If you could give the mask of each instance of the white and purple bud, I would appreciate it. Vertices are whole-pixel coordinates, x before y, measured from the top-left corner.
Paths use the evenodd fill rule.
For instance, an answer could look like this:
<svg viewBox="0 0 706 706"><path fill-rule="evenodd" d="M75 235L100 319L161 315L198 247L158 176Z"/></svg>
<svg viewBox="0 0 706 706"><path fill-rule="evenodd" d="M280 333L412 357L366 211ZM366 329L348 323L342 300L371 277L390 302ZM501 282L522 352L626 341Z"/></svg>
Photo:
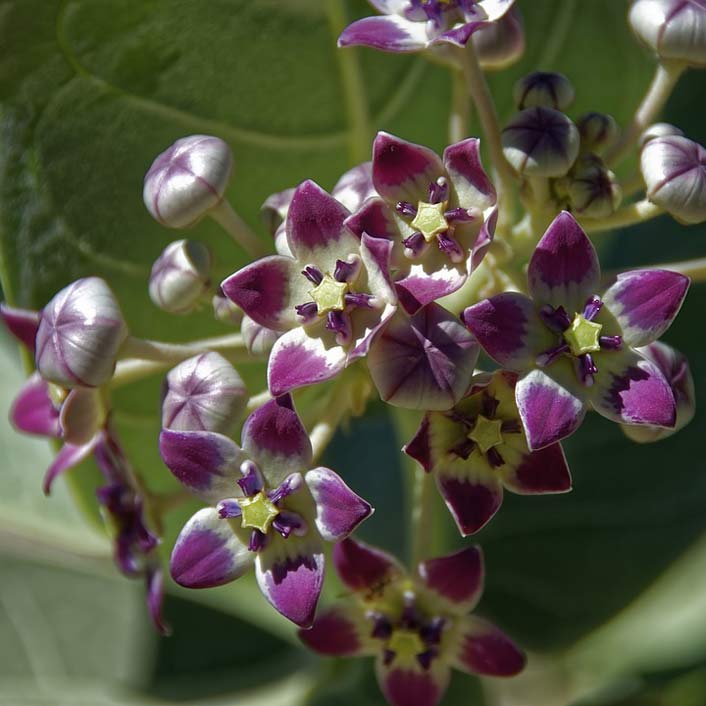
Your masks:
<svg viewBox="0 0 706 706"><path fill-rule="evenodd" d="M660 123L655 123L644 130L640 137L639 143L641 148L651 140L662 137L677 136L684 136L684 132L677 127L669 123L662 122Z"/></svg>
<svg viewBox="0 0 706 706"><path fill-rule="evenodd" d="M519 12L514 7L500 19L482 28L474 33L470 38L481 66L487 70L498 70L506 68L513 64L521 58L525 50L525 39L523 25Z"/></svg>
<svg viewBox="0 0 706 706"><path fill-rule="evenodd" d="M605 218L616 211L622 201L622 190L615 174L607 168L600 158L593 156L589 156L579 160L568 179L567 196L573 213L590 218Z"/></svg>
<svg viewBox="0 0 706 706"><path fill-rule="evenodd" d="M646 425L621 425L622 429L628 438L639 443L648 443L658 441L672 435L688 424L694 418L696 406L694 382L687 358L679 351L659 341L657 341L637 350L657 366L669 384L675 397L676 407L676 422L674 428L669 428Z"/></svg>
<svg viewBox="0 0 706 706"><path fill-rule="evenodd" d="M581 137L581 150L584 152L590 152L598 154L615 142L619 133L619 129L616 121L612 116L604 113L596 112L590 112L580 117L576 123Z"/></svg>
<svg viewBox="0 0 706 706"><path fill-rule="evenodd" d="M59 408L59 424L62 442L78 446L86 444L105 426L108 410L102 392L95 388L76 388L69 391ZM50 384L49 392L51 398L57 391L60 396L62 390L53 390Z"/></svg>
<svg viewBox="0 0 706 706"><path fill-rule="evenodd" d="M66 388L80 387L96 387L104 384L112 377L120 348L128 336L128 330L119 306L112 292L104 280L96 277L89 277L74 282L58 292L42 310L36 340L36 367L44 380Z"/></svg>
<svg viewBox="0 0 706 706"><path fill-rule="evenodd" d="M243 319L244 311L224 295L222 291L213 296L212 301L212 305L215 318L220 322L231 325L240 326Z"/></svg>
<svg viewBox="0 0 706 706"><path fill-rule="evenodd" d="M565 75L558 73L536 71L525 76L516 83L513 92L514 100L518 110L535 107L551 108L555 110L562 111L569 107L574 101L575 93L573 86Z"/></svg>
<svg viewBox="0 0 706 706"><path fill-rule="evenodd" d="M238 373L224 357L215 352L208 352L192 357L176 366L166 376L162 402L162 428L178 431L208 431L229 434L241 418L248 398L246 386Z"/></svg>
<svg viewBox="0 0 706 706"><path fill-rule="evenodd" d="M636 36L662 59L684 62L692 66L702 67L706 65L706 2L702 0L636 0L632 5L629 12L629 22Z"/></svg>
<svg viewBox="0 0 706 706"><path fill-rule="evenodd" d="M178 140L156 158L145 176L143 194L144 203L152 216L161 224L170 228L184 228L192 225L221 203L231 175L233 161L230 147L220 138L204 135L193 135Z"/></svg>
<svg viewBox="0 0 706 706"><path fill-rule="evenodd" d="M266 327L254 321L251 317L244 315L242 320L241 329L241 333L248 351L253 355L265 355L269 353L277 340L283 333Z"/></svg>
<svg viewBox="0 0 706 706"><path fill-rule="evenodd" d="M685 137L680 136L656 137L645 144L641 153L641 172L646 185L646 195L649 200L661 207L679 221L685 224L696 224L706 220L706 150L699 144Z"/></svg>
<svg viewBox="0 0 706 706"><path fill-rule="evenodd" d="M532 107L521 111L508 124L502 132L503 151L507 160L519 174L532 177L549 177L554 178L564 176L573 165L579 154L580 138L578 130L572 121L565 115L557 110L545 107Z"/></svg>
<svg viewBox="0 0 706 706"><path fill-rule="evenodd" d="M155 262L152 268L149 284L149 294L154 304L164 311L176 314L186 314L194 309L209 287L212 262L211 252L206 246L196 241L180 240L169 244Z"/></svg>

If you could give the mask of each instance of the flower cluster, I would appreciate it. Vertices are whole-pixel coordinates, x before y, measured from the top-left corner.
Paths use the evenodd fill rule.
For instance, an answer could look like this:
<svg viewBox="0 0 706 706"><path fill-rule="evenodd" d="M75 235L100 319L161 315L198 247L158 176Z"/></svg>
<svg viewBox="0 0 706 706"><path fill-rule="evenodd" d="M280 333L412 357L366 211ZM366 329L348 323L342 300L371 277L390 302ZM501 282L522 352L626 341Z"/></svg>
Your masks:
<svg viewBox="0 0 706 706"><path fill-rule="evenodd" d="M680 310L691 281L677 266L634 269L604 278L590 234L645 220L666 211L685 224L706 220L706 151L672 126L653 122L666 98L663 90L685 67L706 64L706 4L700 0L636 0L629 11L632 28L660 59L656 81L631 124L621 132L612 116L593 111L573 120L567 115L575 90L562 74L536 71L519 80L513 93L517 112L503 128L497 122L481 67L505 65L521 52L524 40L513 0L372 0L380 14L353 22L341 35L339 46L361 45L393 52L422 51L462 73L478 111L493 169L483 168L480 139L456 134L442 154L384 131L375 135L369 160L346 171L330 193L310 179L267 197L261 210L269 241L258 238L225 199L234 161L225 141L205 134L182 138L158 156L145 177L143 195L148 212L166 227L183 229L211 215L253 260L215 284L213 256L203 244L185 238L167 245L152 267L148 293L156 307L173 314L204 311L236 330L230 335L178 345L132 337L108 284L93 276L67 285L39 312L1 307L7 328L35 354L36 371L19 395L10 414L18 430L58 440L62 445L46 476L45 491L60 473L93 456L107 481L96 493L114 535L116 564L126 575L146 577L149 609L159 629L162 584L157 531L171 503L148 490L118 441L110 409L111 388L164 371L159 455L181 488L176 497L198 498L203 505L184 525L169 556L170 577L181 586L199 590L232 582L253 568L260 591L273 608L297 626L303 643L324 655L374 655L381 689L392 706L435 706L442 699L452 668L488 676L513 676L525 666L523 652L497 627L473 615L485 580L481 549L475 546L438 558L415 556L410 574L394 556L349 537L374 509L319 459L339 425L363 411L372 393L413 417L418 429L402 450L416 462L419 483L434 481L463 538L478 533L500 510L505 490L526 496L569 492L573 483L561 441L577 431L589 410L617 423L635 442L657 442L690 422L695 406L693 381L685 357L661 341ZM324 581L325 544L332 543L333 563L350 596L316 613ZM632 149L639 155L641 200L633 201L612 169ZM234 365L267 359L266 389L252 396Z"/></svg>

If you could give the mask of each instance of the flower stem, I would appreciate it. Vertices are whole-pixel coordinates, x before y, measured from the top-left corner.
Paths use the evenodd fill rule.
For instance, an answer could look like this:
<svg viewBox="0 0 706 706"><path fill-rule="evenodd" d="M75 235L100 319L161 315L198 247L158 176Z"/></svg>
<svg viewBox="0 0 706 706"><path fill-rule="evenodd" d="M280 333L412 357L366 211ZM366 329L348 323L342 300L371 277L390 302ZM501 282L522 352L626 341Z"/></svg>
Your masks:
<svg viewBox="0 0 706 706"><path fill-rule="evenodd" d="M470 107L470 103L467 91L464 75L461 71L455 70L452 73L452 97L451 110L449 120L449 143L452 144L460 141L469 135Z"/></svg>
<svg viewBox="0 0 706 706"><path fill-rule="evenodd" d="M494 102L471 41L464 50L458 51L467 87L475 104L482 130L487 142L494 166L498 173L499 183L499 196L511 193L512 185L517 177L514 171L506 159L503 152L499 122Z"/></svg>
<svg viewBox="0 0 706 706"><path fill-rule="evenodd" d="M589 220L591 219L582 220L581 224L587 233L597 233L638 224L654 218L664 213L662 208L645 199L623 207L613 214L603 219Z"/></svg>
<svg viewBox="0 0 706 706"><path fill-rule="evenodd" d="M432 509L431 502L433 498L433 480L430 473L426 472L420 465L415 470L415 476L413 500L411 519L412 530L411 563L413 567L430 555L433 540L432 523Z"/></svg>
<svg viewBox="0 0 706 706"><path fill-rule="evenodd" d="M247 350L241 333L235 333L222 336L198 340L182 344L175 344L148 340L130 336L123 345L120 355L121 358L136 358L142 361L151 361L161 363L172 364L180 362L192 356L209 351L226 351L245 354L243 359L247 360Z"/></svg>
<svg viewBox="0 0 706 706"><path fill-rule="evenodd" d="M169 367L172 363L160 361L148 361L132 359L118 361L114 374L109 384L111 389L116 389L154 374L161 372Z"/></svg>
<svg viewBox="0 0 706 706"><path fill-rule="evenodd" d="M242 248L251 258L259 258L269 254L267 247L257 236L237 213L233 209L227 200L222 199L218 205L209 213L223 228L230 236L234 242Z"/></svg>
<svg viewBox="0 0 706 706"><path fill-rule="evenodd" d="M607 164L614 166L626 156L637 141L644 130L654 121L661 111L686 67L685 63L666 61L657 65L653 79L632 120L619 139L606 154L605 159Z"/></svg>

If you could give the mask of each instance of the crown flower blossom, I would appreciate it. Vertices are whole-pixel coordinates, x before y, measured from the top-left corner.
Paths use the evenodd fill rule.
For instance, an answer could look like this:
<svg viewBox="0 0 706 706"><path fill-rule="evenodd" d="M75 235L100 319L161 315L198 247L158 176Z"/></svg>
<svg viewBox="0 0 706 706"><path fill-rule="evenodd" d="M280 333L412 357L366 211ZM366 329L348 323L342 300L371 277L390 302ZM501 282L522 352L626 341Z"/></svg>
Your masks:
<svg viewBox="0 0 706 706"><path fill-rule="evenodd" d="M390 706L435 706L439 704L450 681L452 669L476 675L499 677L513 676L524 669L525 656L510 638L489 622L470 613L476 606L483 592L484 580L483 556L479 547L471 546L461 551L421 562L413 575L408 575L394 558L381 550L349 538L334 547L333 560L340 579L353 595L320 613L310 630L299 630L299 637L309 648L323 655L340 657L371 656L375 658L375 671L381 689Z"/></svg>
<svg viewBox="0 0 706 706"><path fill-rule="evenodd" d="M257 581L262 593L275 609L299 626L311 626L324 578L323 542L340 541L373 512L370 505L350 490L337 474L324 467L313 468L311 443L292 405L291 398L287 395L268 402L247 418L242 433L242 448L228 437L215 432L163 430L160 436L160 452L165 463L186 488L211 505L195 513L180 532L171 556L171 574L176 582L188 588L203 588L221 585L237 579L254 565Z"/></svg>
<svg viewBox="0 0 706 706"><path fill-rule="evenodd" d="M526 495L568 492L571 488L571 476L560 444L556 443L535 451L529 451L515 401L516 374L505 371L482 375L474 377L469 394L450 410L426 413L416 434L403 450L431 474L463 537L475 533L487 524L501 506L504 488L515 493Z"/></svg>
<svg viewBox="0 0 706 706"><path fill-rule="evenodd" d="M338 40L338 47L365 46L392 53L406 53L422 51L440 43L447 43L461 47L465 46L474 33L501 19L513 6L515 0L370 0L370 4L384 15L364 18L352 23L343 31Z"/></svg>
<svg viewBox="0 0 706 706"><path fill-rule="evenodd" d="M611 286L600 296L600 267L595 249L572 215L563 211L548 228L530 260L528 272L528 295L509 291L466 308L462 319L487 353L505 368L521 373L516 389L516 400L530 449L541 449L573 433L580 425L589 406L607 418L620 423L673 427L677 416L673 392L657 366L635 350L656 340L666 331L681 308L690 280L679 273L658 269L630 271L619 275Z"/></svg>
<svg viewBox="0 0 706 706"><path fill-rule="evenodd" d="M384 132L378 132L373 145L372 178L378 197L368 199L345 223L358 235L367 234L393 242L392 273L400 302L409 313L415 313L419 308L459 289L483 259L493 239L496 221L496 192L481 164L478 139L470 138L447 147L442 158L426 147L406 141Z"/></svg>
<svg viewBox="0 0 706 706"><path fill-rule="evenodd" d="M373 337L395 312L397 298L389 276L391 243L365 234L360 239L343 223L351 214L342 204L312 181L306 181L297 188L287 212L286 237L292 256L278 255L263 258L231 275L221 285L225 294L257 323L269 329L286 332L274 343L268 363L268 381L270 392L278 396L298 387L330 379L354 361L367 355Z"/></svg>

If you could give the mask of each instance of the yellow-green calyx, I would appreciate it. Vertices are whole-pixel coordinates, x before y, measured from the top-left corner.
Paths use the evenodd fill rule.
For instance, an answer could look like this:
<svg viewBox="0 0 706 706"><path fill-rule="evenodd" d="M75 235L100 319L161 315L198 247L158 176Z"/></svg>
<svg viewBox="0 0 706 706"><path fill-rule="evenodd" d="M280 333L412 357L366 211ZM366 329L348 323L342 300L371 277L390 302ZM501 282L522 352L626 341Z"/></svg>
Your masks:
<svg viewBox="0 0 706 706"><path fill-rule="evenodd" d="M256 495L247 498L237 499L242 512L242 527L257 529L264 534L266 534L270 526L279 513L278 508L272 503L264 492L260 491Z"/></svg>
<svg viewBox="0 0 706 706"><path fill-rule="evenodd" d="M411 226L421 233L427 242L434 240L438 235L448 230L449 226L444 214L446 207L446 202L437 203L433 204L420 201L417 206L417 213L414 219L411 223Z"/></svg>
<svg viewBox="0 0 706 706"><path fill-rule="evenodd" d="M589 321L581 314L576 314L571 326L564 332L563 336L570 349L572 354L579 356L588 353L599 351L600 347L599 337L602 329L602 325Z"/></svg>
<svg viewBox="0 0 706 706"><path fill-rule="evenodd" d="M318 315L323 315L332 311L343 311L345 307L345 295L348 291L349 287L348 283L344 282L339 282L328 274L325 274L322 280L310 293L317 306Z"/></svg>
<svg viewBox="0 0 706 706"><path fill-rule="evenodd" d="M502 420L492 420L488 419L482 415L479 415L473 428L467 437L477 444L483 454L487 453L490 449L503 443L502 430Z"/></svg>
<svg viewBox="0 0 706 706"><path fill-rule="evenodd" d="M59 409L69 394L69 390L53 383L48 383L47 390L48 395L55 408Z"/></svg>
<svg viewBox="0 0 706 706"><path fill-rule="evenodd" d="M410 659L425 651L425 646L417 632L409 630L398 629L393 632L386 647L394 653L396 657L404 659Z"/></svg>

